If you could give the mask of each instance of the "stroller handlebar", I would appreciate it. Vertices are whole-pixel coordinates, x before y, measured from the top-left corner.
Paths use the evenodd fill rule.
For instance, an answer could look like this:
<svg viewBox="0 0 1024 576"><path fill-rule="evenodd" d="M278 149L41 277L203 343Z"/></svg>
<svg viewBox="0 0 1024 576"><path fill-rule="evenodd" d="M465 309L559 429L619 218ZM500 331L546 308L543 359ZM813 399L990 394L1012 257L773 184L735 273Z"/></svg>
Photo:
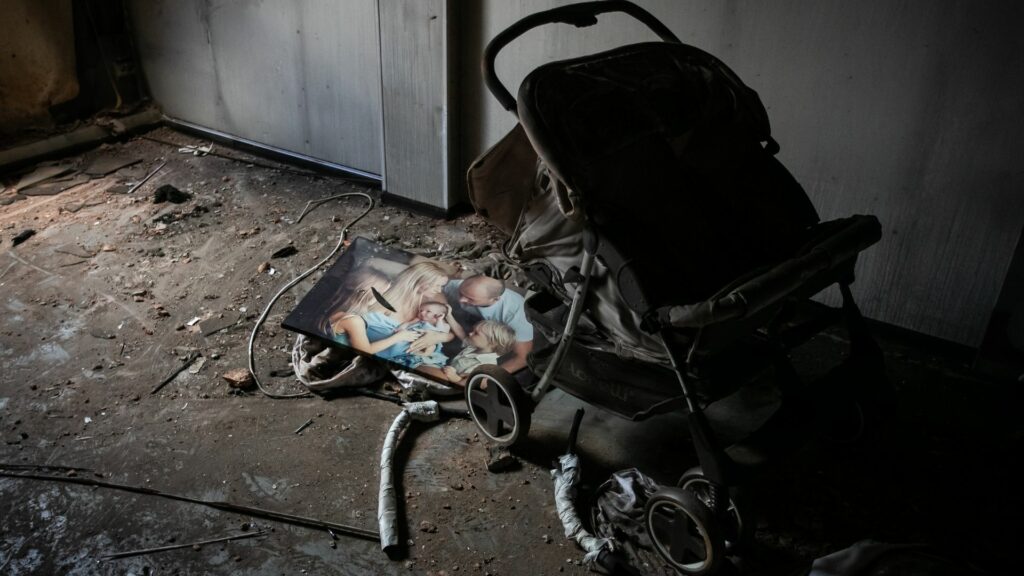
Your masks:
<svg viewBox="0 0 1024 576"><path fill-rule="evenodd" d="M496 57L504 47L523 34L534 28L548 24L557 23L571 24L577 27L588 27L597 23L597 15L612 12L623 12L642 22L665 42L680 43L679 39L659 20L641 7L626 0L605 0L576 3L551 9L533 14L521 19L494 37L485 48L482 63L482 70L487 88L505 109L517 115L516 100L496 75L495 68Z"/></svg>

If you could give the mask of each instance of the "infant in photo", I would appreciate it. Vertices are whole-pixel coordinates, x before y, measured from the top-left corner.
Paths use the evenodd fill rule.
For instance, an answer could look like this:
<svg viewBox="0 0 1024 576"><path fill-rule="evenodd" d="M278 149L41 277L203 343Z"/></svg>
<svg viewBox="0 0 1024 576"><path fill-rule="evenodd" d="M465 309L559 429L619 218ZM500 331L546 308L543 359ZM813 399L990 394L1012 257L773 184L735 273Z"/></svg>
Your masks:
<svg viewBox="0 0 1024 576"><path fill-rule="evenodd" d="M406 330L420 332L432 331L448 335L444 341L448 341L455 337L451 333L451 328L444 318L450 313L447 304L432 301L422 302L419 307L416 319L398 326L396 332ZM442 344L438 344L423 352L409 352L410 342L402 342L392 346L378 355L408 368L435 367L439 369L447 363L448 359L441 351Z"/></svg>

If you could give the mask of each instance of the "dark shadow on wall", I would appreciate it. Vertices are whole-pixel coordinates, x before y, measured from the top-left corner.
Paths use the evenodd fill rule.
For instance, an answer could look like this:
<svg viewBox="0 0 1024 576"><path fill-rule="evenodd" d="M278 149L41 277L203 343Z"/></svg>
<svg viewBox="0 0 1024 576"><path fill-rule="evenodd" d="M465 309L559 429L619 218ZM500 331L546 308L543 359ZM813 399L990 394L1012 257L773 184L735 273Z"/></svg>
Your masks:
<svg viewBox="0 0 1024 576"><path fill-rule="evenodd" d="M469 198L465 175L469 166L473 161L483 139L484 111L484 100L490 97L484 85L480 62L484 48L488 39L484 38L482 27L486 3L473 1L459 2L458 12L459 80L459 126L457 191L463 202Z"/></svg>

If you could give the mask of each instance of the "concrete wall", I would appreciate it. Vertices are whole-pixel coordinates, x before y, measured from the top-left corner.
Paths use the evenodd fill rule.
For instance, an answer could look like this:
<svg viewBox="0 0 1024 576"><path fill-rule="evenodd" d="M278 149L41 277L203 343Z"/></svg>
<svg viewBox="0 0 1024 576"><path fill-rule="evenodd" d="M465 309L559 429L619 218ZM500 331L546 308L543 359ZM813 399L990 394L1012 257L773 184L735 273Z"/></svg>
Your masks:
<svg viewBox="0 0 1024 576"><path fill-rule="evenodd" d="M682 40L719 56L760 94L770 113L782 160L805 187L824 219L855 213L874 213L882 220L886 238L861 259L855 292L867 316L965 344L979 344L1024 223L1024 150L1019 143L1024 129L1024 37L1017 28L1024 19L1024 4L1010 0L976 3L952 0L868 0L857 2L802 0L638 0L640 4L663 20ZM463 166L507 131L515 121L485 92L477 65L485 42L517 19L531 12L564 3L551 0L485 0L467 3L463 15ZM561 25L531 32L499 57L498 70L514 94L523 75L544 61L654 38L624 16L607 16L594 28L581 30Z"/></svg>
<svg viewBox="0 0 1024 576"><path fill-rule="evenodd" d="M128 0L145 76L153 96L166 115L254 141L379 175L382 165L380 61L378 37L377 6L376 0L304 0L297 2L225 2L214 0Z"/></svg>
<svg viewBox="0 0 1024 576"><path fill-rule="evenodd" d="M53 105L70 100L78 95L79 87L75 66L75 49L72 17L71 0L9 0L4 2L0 19L0 134L10 134L21 128L53 124L48 111Z"/></svg>

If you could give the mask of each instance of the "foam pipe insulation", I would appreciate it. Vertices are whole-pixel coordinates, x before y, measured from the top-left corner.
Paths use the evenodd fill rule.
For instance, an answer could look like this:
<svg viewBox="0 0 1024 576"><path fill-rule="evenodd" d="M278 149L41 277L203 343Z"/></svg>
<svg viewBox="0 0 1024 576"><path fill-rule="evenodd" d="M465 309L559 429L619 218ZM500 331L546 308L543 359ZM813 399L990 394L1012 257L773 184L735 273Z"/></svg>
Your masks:
<svg viewBox="0 0 1024 576"><path fill-rule="evenodd" d="M394 420L385 437L381 453L380 466L380 482L378 506L378 517L381 547L385 551L398 545L397 508L396 496L393 478L393 458L402 432L412 420L427 422L438 421L441 417L439 404L435 401L407 403L403 410Z"/></svg>
<svg viewBox="0 0 1024 576"><path fill-rule="evenodd" d="M612 550L612 542L606 538L598 538L590 534L583 526L574 506L575 486L580 479L579 466L579 458L575 454L569 453L559 457L558 468L551 470L551 474L554 479L554 492L557 513L562 524L567 538L574 539L585 552L584 561L589 564L595 561L603 550ZM380 528L383 542L383 524Z"/></svg>

